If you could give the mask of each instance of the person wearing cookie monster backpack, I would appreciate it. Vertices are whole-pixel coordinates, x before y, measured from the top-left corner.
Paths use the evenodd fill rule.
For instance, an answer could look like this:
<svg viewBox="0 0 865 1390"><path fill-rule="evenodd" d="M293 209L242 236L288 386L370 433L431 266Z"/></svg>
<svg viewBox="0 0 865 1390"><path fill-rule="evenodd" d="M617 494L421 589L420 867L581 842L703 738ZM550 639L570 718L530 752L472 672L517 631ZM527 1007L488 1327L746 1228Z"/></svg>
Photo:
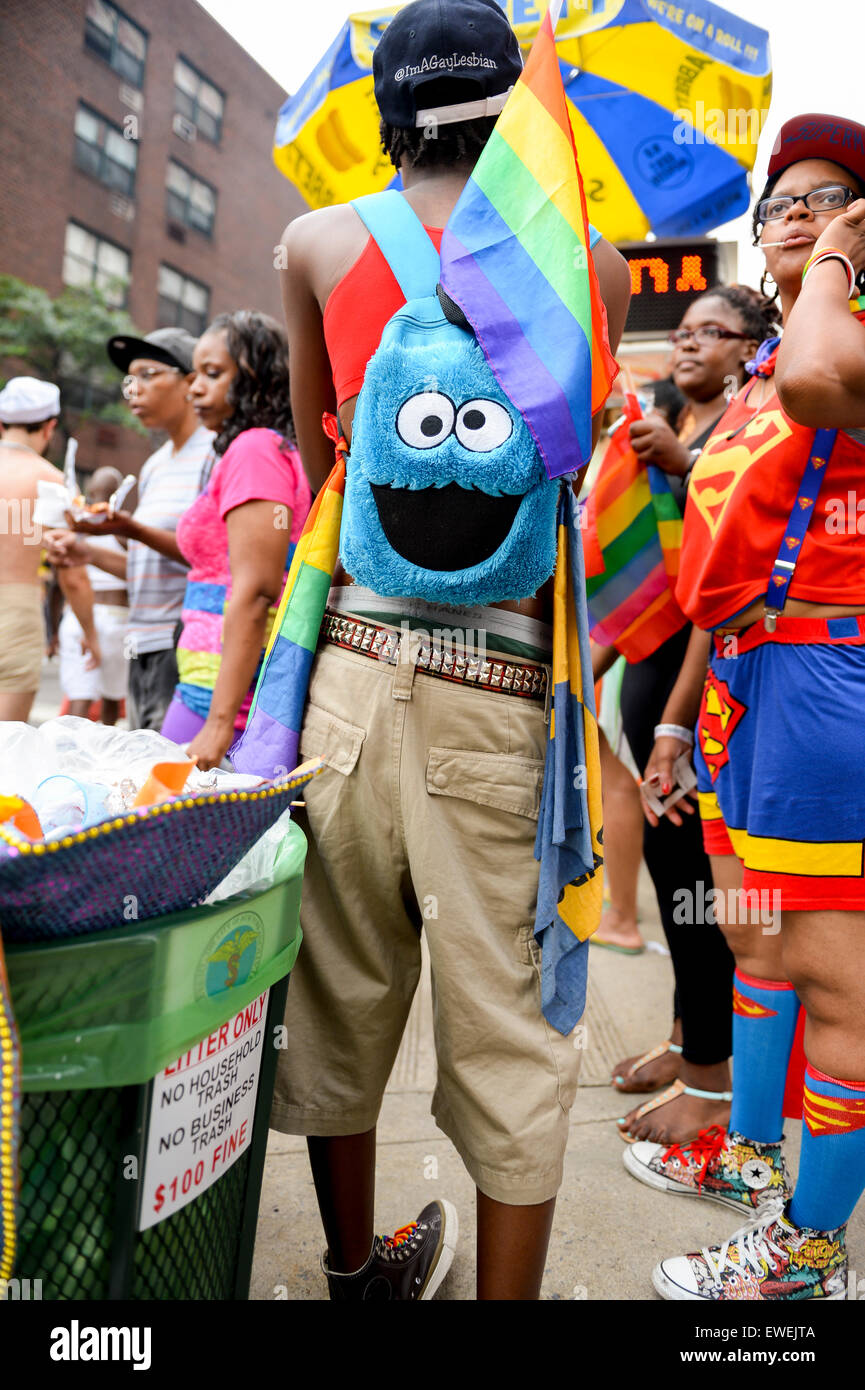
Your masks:
<svg viewBox="0 0 865 1390"><path fill-rule="evenodd" d="M304 946L294 971L271 1125L306 1137L327 1246L322 1265L332 1300L432 1299L453 1259L458 1217L450 1201L436 1198L392 1237L374 1235L376 1121L419 977L421 929L430 953L438 1078L432 1105L435 1122L453 1142L477 1188L477 1298L534 1299L539 1296L581 1057L570 1035L585 1002L585 939L597 924L577 924L571 906L585 890L600 913L602 859L595 727L574 484L592 449L592 430L616 366L611 358L625 321L631 277L619 253L587 228L582 193L568 223L581 237L562 299L593 305L589 344L561 301L529 348L520 331L479 326L476 266L494 275L473 235L471 206L462 199L510 92L525 99L517 39L495 0L414 0L390 21L374 52L373 71L384 149L402 176L403 188L304 215L286 229L282 278L292 369L292 403L300 453L317 498L298 548L244 737L231 753L236 767L271 775L279 764L320 756L325 770L310 783L300 820L309 842L302 911ZM579 365L590 386L534 391L560 375L558 359ZM572 138L561 119L553 134L575 168ZM554 209L552 195L537 187L537 216ZM507 363L495 357L503 340L518 350ZM481 306L501 306L495 290L486 287Z"/></svg>

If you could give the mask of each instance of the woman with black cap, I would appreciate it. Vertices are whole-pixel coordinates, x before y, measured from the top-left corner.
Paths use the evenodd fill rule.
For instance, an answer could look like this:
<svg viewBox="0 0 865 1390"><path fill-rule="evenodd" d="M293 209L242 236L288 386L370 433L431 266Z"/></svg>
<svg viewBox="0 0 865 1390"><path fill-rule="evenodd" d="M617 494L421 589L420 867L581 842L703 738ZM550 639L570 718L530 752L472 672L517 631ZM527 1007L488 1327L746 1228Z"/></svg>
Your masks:
<svg viewBox="0 0 865 1390"><path fill-rule="evenodd" d="M865 537L859 523L865 462L865 303L857 285L865 268L865 127L836 116L805 115L785 123L769 161L769 180L754 209L754 234L779 293L786 335L763 343L752 366L753 380L736 396L695 466L689 491L677 598L698 628L662 722L682 726L682 736L657 739L651 765L666 779L697 725L696 757L705 842L727 911L725 933L737 959L733 1002L734 1092L729 1131L704 1131L696 1142L671 1148L637 1143L624 1157L629 1172L656 1189L708 1197L742 1212L750 1223L723 1244L662 1262L654 1271L654 1285L665 1298L687 1300L843 1298L847 1296L846 1224L865 1186L865 748L861 734L862 691L865 686ZM802 1150L796 1188L792 1192L781 1149L783 1095L801 1000L806 1015ZM746 901L730 905L744 883Z"/></svg>

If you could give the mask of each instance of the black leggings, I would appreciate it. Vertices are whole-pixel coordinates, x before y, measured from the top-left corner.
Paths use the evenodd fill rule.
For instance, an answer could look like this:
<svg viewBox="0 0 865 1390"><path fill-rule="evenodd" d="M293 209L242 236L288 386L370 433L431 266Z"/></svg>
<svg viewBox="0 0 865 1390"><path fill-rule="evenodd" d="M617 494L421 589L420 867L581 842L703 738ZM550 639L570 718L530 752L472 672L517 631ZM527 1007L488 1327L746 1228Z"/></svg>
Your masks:
<svg viewBox="0 0 865 1390"><path fill-rule="evenodd" d="M655 888L662 925L669 945L676 984L674 1012L682 1021L684 1060L703 1066L726 1060L731 1053L733 956L718 925L705 921L712 883L710 863L703 848L699 816L683 814L680 828L663 816L657 827L644 826L644 857ZM621 688L621 709L624 731L641 775L646 766L654 744L654 726L659 723L667 700L680 671L691 630L688 625L644 661L627 665ZM688 911L685 924L673 919L684 915L681 889L687 892L684 905L698 904L697 911Z"/></svg>

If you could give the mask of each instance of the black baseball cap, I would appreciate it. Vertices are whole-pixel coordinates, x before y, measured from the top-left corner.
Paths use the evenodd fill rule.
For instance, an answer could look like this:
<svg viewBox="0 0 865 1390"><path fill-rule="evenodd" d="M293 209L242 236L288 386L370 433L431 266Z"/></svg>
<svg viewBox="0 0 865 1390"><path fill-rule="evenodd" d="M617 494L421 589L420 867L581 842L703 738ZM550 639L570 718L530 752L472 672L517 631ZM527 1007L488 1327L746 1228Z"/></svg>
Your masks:
<svg viewBox="0 0 865 1390"><path fill-rule="evenodd" d="M168 327L156 330L142 338L124 335L115 336L108 340L106 348L110 360L122 372L126 373L132 361L137 358L155 360L177 368L186 375L193 370L192 359L197 340L185 330L177 327Z"/></svg>
<svg viewBox="0 0 865 1390"><path fill-rule="evenodd" d="M425 125L432 117L441 124L499 114L507 94L522 72L522 60L517 38L500 6L493 0L414 0L394 16L387 26L373 53L374 94L383 120L394 127L407 129ZM477 92L477 99L427 110L423 110L423 84L445 78L458 79L461 85L470 81Z"/></svg>

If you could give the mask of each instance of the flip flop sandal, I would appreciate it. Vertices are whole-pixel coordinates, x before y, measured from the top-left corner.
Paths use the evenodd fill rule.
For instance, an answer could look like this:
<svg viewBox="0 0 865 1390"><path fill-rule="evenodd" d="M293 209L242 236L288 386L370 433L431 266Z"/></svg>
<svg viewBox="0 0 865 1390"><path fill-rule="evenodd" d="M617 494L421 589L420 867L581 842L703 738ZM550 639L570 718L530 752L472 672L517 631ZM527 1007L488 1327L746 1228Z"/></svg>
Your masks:
<svg viewBox="0 0 865 1390"><path fill-rule="evenodd" d="M732 1101L733 1096L731 1091L719 1092L710 1092L687 1086L684 1082L677 1078L670 1086L637 1109L634 1119L639 1120L656 1109L684 1094L701 1099L715 1100L728 1103ZM624 1142L631 1144L638 1141L617 1124L620 1136Z"/></svg>
<svg viewBox="0 0 865 1390"><path fill-rule="evenodd" d="M625 1078L613 1077L610 1084L623 1095L638 1094L640 1092L626 1092L614 1084L618 1080L623 1080L631 1078L643 1067L669 1052L681 1054L682 1046L674 1043L670 1040L666 1040L635 1060Z"/></svg>
<svg viewBox="0 0 865 1390"><path fill-rule="evenodd" d="M600 947L629 956L635 956L643 953L647 950L645 944L639 946L631 947L623 946L597 937L594 935L588 939L595 946Z"/></svg>

